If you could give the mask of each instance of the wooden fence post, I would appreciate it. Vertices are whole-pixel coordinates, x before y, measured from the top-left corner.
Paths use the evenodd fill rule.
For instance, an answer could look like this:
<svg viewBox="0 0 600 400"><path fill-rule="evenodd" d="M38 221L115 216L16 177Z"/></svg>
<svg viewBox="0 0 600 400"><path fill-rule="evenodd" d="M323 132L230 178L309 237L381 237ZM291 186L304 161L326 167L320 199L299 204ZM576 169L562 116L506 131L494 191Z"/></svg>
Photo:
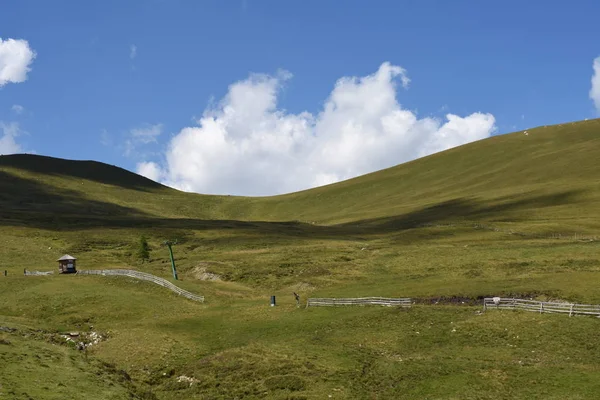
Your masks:
<svg viewBox="0 0 600 400"><path fill-rule="evenodd" d="M540 302L540 313L543 313L544 309L543 308L543 302Z"/></svg>
<svg viewBox="0 0 600 400"><path fill-rule="evenodd" d="M574 304L571 304L570 306L569 317L571 317L573 313L573 310Z"/></svg>

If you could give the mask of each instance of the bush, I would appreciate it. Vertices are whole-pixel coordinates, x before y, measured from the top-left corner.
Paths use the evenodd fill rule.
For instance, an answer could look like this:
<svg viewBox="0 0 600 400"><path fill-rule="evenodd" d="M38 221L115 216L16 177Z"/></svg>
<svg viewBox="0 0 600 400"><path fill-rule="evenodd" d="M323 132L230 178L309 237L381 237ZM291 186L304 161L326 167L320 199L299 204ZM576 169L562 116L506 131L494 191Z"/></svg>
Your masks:
<svg viewBox="0 0 600 400"><path fill-rule="evenodd" d="M150 249L147 240L145 236L141 236L139 245L138 254L138 258L142 260L142 262L147 261L149 261L150 257Z"/></svg>

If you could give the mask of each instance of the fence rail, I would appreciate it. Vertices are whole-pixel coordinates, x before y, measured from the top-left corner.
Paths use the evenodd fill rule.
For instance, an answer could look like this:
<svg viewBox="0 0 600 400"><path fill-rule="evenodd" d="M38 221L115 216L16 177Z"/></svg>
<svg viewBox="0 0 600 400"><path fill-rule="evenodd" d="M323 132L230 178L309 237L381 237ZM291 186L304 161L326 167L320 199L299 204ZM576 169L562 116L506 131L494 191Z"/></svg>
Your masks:
<svg viewBox="0 0 600 400"><path fill-rule="evenodd" d="M558 302L546 302L521 299L493 297L495 298L484 298L484 311L488 309L518 309L535 312L544 313L560 313L569 314L569 316L578 315L592 315L600 317L600 305L594 305L570 303Z"/></svg>
<svg viewBox="0 0 600 400"><path fill-rule="evenodd" d="M125 276L147 281L157 284L193 301L204 302L204 296L200 296L187 291L176 286L167 280L147 273L132 270L114 269L109 269L105 270L79 270L76 274L83 275L119 276Z"/></svg>
<svg viewBox="0 0 600 400"><path fill-rule="evenodd" d="M368 305L395 306L400 307L411 307L413 301L409 298L394 298L372 297L366 297L364 298L308 298L306 307L315 306L336 306L359 305L363 306Z"/></svg>
<svg viewBox="0 0 600 400"><path fill-rule="evenodd" d="M29 276L46 276L54 274L54 271L32 271L24 270L24 275Z"/></svg>

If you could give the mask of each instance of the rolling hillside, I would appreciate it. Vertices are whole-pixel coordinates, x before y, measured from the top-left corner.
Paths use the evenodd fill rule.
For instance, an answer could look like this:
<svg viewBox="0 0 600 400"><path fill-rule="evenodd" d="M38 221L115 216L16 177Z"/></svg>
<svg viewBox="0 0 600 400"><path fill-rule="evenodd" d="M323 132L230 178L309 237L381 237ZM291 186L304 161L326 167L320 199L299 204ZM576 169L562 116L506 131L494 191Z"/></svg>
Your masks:
<svg viewBox="0 0 600 400"><path fill-rule="evenodd" d="M600 153L600 119L533 129L491 138L343 182L314 189L280 196L255 198L198 195L178 192L119 168L88 161L72 161L32 155L0 156L1 203L3 208L46 213L57 211L72 215L85 216L89 214L116 217L132 215L149 218L227 219L245 221L297 221L330 224L365 222L371 225L396 219L419 222L449 218L458 218L520 221L525 213L528 221L550 222L555 218L569 218L569 224L597 229L587 216L599 212L600 185L597 160ZM580 215L573 214L573 204L577 204Z"/></svg>
<svg viewBox="0 0 600 400"><path fill-rule="evenodd" d="M478 298L493 294L600 304L600 119L545 127L494 137L340 183L286 195L257 198L201 195L176 191L119 168L91 161L72 161L33 155L0 156L0 270L8 273L0 278L0 359L0 398L71 398L83 392L107 398L173 399L256 398L292 399L345 398L527 399L531 398L594 399L600 389L599 343L596 339L597 319L505 312L479 314ZM149 284L125 278L82 276L25 277L22 270L56 271L55 260L66 252L77 257L79 269L116 268L136 269L172 279L165 239L178 239L174 250L182 288L206 296L205 304L195 304ZM409 312L385 308L297 309L291 292L302 296L372 296L411 297L419 300ZM56 343L61 332L100 332L104 339L84 353ZM147 263L136 258L137 244L142 235L148 237L152 255ZM55 380L47 370L63 364L77 378ZM270 295L278 295L278 307L268 307Z"/></svg>

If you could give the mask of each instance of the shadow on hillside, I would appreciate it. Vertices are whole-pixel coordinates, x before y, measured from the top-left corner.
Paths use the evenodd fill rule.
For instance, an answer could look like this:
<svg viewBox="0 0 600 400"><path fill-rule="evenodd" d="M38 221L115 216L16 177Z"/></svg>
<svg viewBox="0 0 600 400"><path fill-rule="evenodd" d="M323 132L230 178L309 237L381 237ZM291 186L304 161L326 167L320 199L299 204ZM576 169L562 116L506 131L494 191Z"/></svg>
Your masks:
<svg viewBox="0 0 600 400"><path fill-rule="evenodd" d="M104 227L111 228L192 230L196 231L223 230L239 231L253 235L341 240L401 231L426 225L464 220L478 221L510 218L511 221L525 220L529 210L578 203L582 191L569 191L540 195L533 194L498 198L491 202L470 198L458 198L396 216L368 219L342 224L325 226L293 221L285 222L214 220L176 218L159 218L134 209L113 204L85 199L76 191L47 192L47 186L0 171L0 226L27 226L51 230L74 231ZM18 196L10 192L16 188Z"/></svg>
<svg viewBox="0 0 600 400"><path fill-rule="evenodd" d="M82 161L68 160L44 156L23 154L0 156L0 167L10 167L38 174L43 177L45 175L51 175L75 178L94 181L99 183L117 186L128 189L132 189L144 191L148 191L155 189L165 188L165 186L121 168L94 161Z"/></svg>
<svg viewBox="0 0 600 400"><path fill-rule="evenodd" d="M525 211L540 208L545 208L559 205L576 204L583 191L579 189L551 194L537 195L531 195L527 197L508 196L497 198L492 204L471 198L458 198L430 206L402 215L370 219L339 225L338 227L348 226L356 229L361 228L368 230L372 229L378 232L387 232L413 228L433 223L441 223L453 220L469 219L474 221L509 217L513 221L527 218Z"/></svg>
<svg viewBox="0 0 600 400"><path fill-rule="evenodd" d="M47 185L19 177L0 171L0 225L26 225L41 228L50 229L59 228L55 221L61 221L63 217L71 215L76 220L93 219L99 217L130 217L143 218L149 216L135 209L121 206L111 203L85 199L79 192L65 189L56 189L56 191L49 191ZM60 229L64 228L61 223Z"/></svg>

